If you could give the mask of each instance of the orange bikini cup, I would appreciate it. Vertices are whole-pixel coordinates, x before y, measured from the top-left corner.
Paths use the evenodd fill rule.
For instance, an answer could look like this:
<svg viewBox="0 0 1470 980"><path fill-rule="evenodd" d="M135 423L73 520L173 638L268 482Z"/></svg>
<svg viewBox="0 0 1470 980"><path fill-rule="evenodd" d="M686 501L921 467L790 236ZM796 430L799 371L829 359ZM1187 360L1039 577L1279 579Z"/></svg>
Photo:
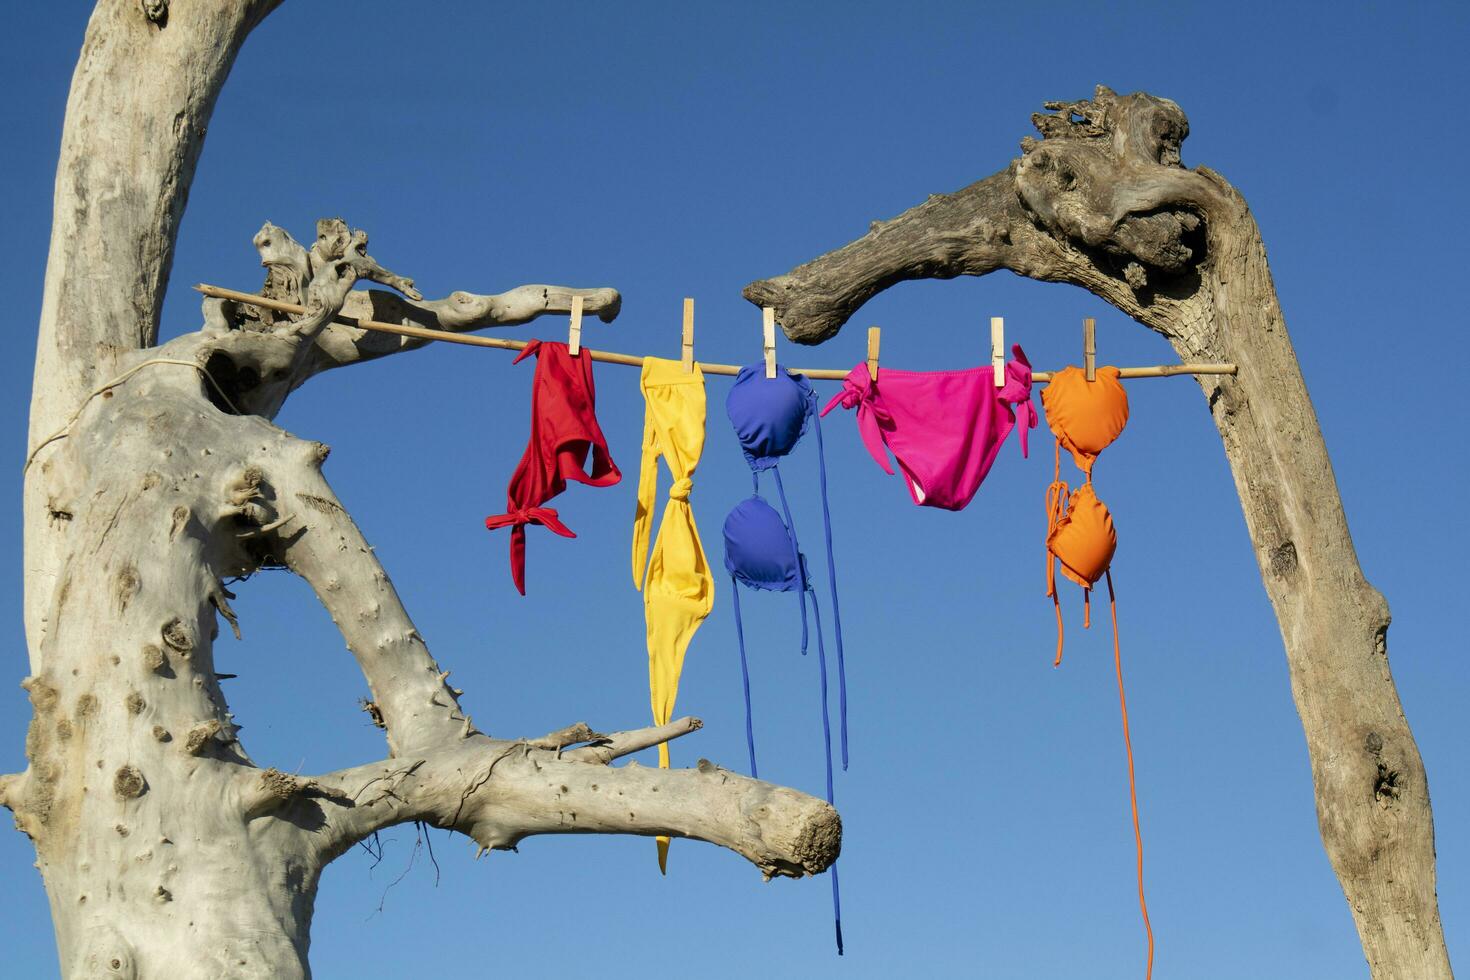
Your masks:
<svg viewBox="0 0 1470 980"><path fill-rule="evenodd" d="M1116 536L1110 512L1097 497L1091 483L1086 483L1066 499L1065 510L1049 527L1047 543L1049 552L1059 560L1062 574L1088 591L1107 570L1116 549ZM1054 580L1048 583L1053 596L1055 592ZM1061 484L1061 496L1066 497L1065 484Z"/></svg>
<svg viewBox="0 0 1470 980"><path fill-rule="evenodd" d="M1070 451L1077 465L1090 477L1096 457L1121 434L1128 420L1128 402L1116 367L1106 366L1095 370L1095 381L1088 383L1082 370L1073 365L1056 374L1043 390L1042 397L1048 422L1060 445Z"/></svg>

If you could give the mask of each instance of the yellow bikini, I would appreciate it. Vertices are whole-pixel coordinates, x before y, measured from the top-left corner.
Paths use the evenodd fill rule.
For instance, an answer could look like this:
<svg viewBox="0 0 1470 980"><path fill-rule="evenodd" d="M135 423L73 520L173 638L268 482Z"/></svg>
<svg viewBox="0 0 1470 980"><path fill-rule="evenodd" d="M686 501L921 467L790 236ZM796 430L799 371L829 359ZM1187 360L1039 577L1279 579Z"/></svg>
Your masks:
<svg viewBox="0 0 1470 980"><path fill-rule="evenodd" d="M649 659L650 694L655 725L667 724L671 720L685 653L696 630L712 609L715 585L688 501L692 477L704 447L706 416L705 378L697 364L688 372L679 361L648 357L643 362L640 383L646 406L639 484L632 545L632 573L635 587L643 590ZM650 557L649 543L660 456L666 460L674 480ZM660 871L666 871L669 837L658 837ZM659 745L659 767L669 768L668 744Z"/></svg>

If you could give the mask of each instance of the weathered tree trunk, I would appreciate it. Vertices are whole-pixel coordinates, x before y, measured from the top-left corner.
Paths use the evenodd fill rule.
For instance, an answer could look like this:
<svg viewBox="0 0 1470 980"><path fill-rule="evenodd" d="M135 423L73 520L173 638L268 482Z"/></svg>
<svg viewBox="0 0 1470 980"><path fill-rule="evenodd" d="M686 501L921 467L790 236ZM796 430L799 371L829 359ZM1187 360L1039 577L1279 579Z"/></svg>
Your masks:
<svg viewBox="0 0 1470 980"><path fill-rule="evenodd" d="M1322 838L1348 899L1374 980L1434 980L1451 976L1437 905L1433 822L1424 768L1394 687L1386 652L1388 604L1364 578L1355 555L1327 451L1282 318L1257 226L1240 194L1209 169L1185 170L1178 155L1189 124L1177 104L1140 93L1121 97L1100 86L1092 101L1046 104L1056 114L1032 116L1044 139L1022 141L1024 154L1007 169L951 195L938 195L889 222L876 222L867 236L781 276L748 285L744 295L756 304L774 306L789 338L810 343L829 338L870 297L900 280L978 275L1004 268L1036 279L1080 285L1169 339L1183 360L1236 362L1238 376L1199 378L1225 446L1265 584L1285 640L1293 691L1309 747Z"/></svg>
<svg viewBox="0 0 1470 980"><path fill-rule="evenodd" d="M327 447L296 438L270 423L290 392L322 371L414 348L416 341L378 336L335 322L343 309L462 330L568 311L573 294L606 320L618 313L618 292L529 285L494 295L459 294L429 302L366 254L366 237L337 220L322 221L310 251L268 223L254 239L269 272L265 290L308 307L295 321L220 301L206 301L203 329L153 348L176 231L213 102L241 42L278 0L102 0L90 24L68 103L38 352L25 489L26 621L32 671L25 682L33 707L25 773L0 777L0 799L35 845L55 921L62 973L69 977L306 977L311 912L324 865L378 829L412 820L462 832L486 848L508 848L532 833L614 833L694 837L734 849L768 876L815 874L829 867L840 849L840 820L826 802L701 763L697 771L607 767L617 758L699 729L695 719L603 737L581 723L535 739L492 739L477 730L420 637L382 567L321 474ZM313 779L258 769L246 755L214 672L212 649L220 617L235 626L224 579L282 566L306 578L336 620L372 691L368 709L388 739L387 759ZM405 293L349 292L359 278L381 282Z"/></svg>

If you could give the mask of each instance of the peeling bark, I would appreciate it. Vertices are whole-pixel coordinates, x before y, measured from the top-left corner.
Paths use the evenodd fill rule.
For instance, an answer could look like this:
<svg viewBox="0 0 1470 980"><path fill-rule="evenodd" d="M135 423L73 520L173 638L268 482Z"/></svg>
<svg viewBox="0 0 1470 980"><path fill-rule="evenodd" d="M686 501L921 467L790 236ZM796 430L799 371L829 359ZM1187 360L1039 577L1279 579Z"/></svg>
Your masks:
<svg viewBox="0 0 1470 980"><path fill-rule="evenodd" d="M408 615L385 571L322 473L327 447L285 432L270 422L291 392L322 371L416 347L335 322L345 309L453 330L519 322L569 309L574 294L605 320L619 312L618 291L538 285L424 301L409 278L387 270L367 253L367 236L339 219L324 219L309 250L269 223L254 239L267 270L266 291L303 304L305 314L288 319L214 300L205 302L203 328L156 348L157 318L180 216L213 101L240 43L277 0L235 0L171 5L164 0L101 0L91 21L68 103L40 334L25 479L26 621L32 668L24 683L32 705L25 773L0 775L0 800L33 842L50 901L64 976L305 978L316 885L324 866L374 830L414 820L466 834L486 848L507 847L534 833L624 833L694 837L731 848L768 876L818 874L838 857L841 827L837 812L818 799L701 764L697 771L607 766L623 755L696 731L696 719L602 737L583 723L531 740L492 739L478 730ZM336 621L371 690L365 708L387 737L388 759L339 773L305 778L255 766L241 741L212 659L221 619L239 635L227 582L272 566L305 577ZM353 291L362 280L403 292Z"/></svg>
<svg viewBox="0 0 1470 980"><path fill-rule="evenodd" d="M1374 980L1432 980L1451 976L1437 904L1433 823L1425 771L1393 682L1387 659L1388 606L1359 568L1327 451L1281 314L1258 227L1241 195L1208 168L1184 169L1179 154L1189 123L1177 104L1142 93L1120 96L1100 85L1093 100L1050 103L1032 119L1043 138L1022 140L1023 155L1004 170L950 195L937 195L890 221L876 222L866 236L786 273L747 285L744 296L756 305L773 306L789 339L812 344L832 337L865 301L900 280L978 275L1004 268L1035 279L1081 286L1170 340L1182 360L1236 362L1239 374L1198 378L1225 447L1263 579L1284 636L1294 698L1306 733L1322 839L1349 903Z"/></svg>

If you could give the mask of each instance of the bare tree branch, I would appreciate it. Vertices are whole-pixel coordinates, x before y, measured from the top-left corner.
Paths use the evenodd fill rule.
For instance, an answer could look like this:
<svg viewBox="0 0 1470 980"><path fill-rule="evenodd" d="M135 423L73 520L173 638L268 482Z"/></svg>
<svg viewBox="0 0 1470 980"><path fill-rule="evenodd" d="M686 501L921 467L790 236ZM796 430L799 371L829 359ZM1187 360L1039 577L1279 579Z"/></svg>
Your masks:
<svg viewBox="0 0 1470 980"><path fill-rule="evenodd" d="M482 295L458 291L443 299L414 302L380 290L357 291L349 295L342 312L350 317L456 332L467 332L482 328L519 325L548 314L569 314L573 295L584 297L584 311L610 323L620 311L621 295L612 288L578 288L537 284L520 286L503 293ZM365 330L336 322L322 334L309 373L315 373L424 346L428 341Z"/></svg>
<svg viewBox="0 0 1470 980"><path fill-rule="evenodd" d="M474 728L459 704L456 690L447 684L448 673L434 660L373 549L319 471L327 449L315 443L315 451L272 474L277 519L292 517L251 547L262 549L256 553L283 563L308 582L337 625L366 679L394 755L406 755L461 738Z"/></svg>
<svg viewBox="0 0 1470 980"><path fill-rule="evenodd" d="M417 820L467 834L484 848L509 849L528 836L543 834L608 833L695 838L731 849L756 865L766 877L814 875L828 868L840 852L841 822L834 808L818 798L738 775L703 761L697 769L664 770L633 765L605 768L597 759L533 747L529 742L507 742L477 737L456 747L418 759L396 759L314 778L316 784L341 790L322 807L326 824L316 837L337 854L384 827Z"/></svg>
<svg viewBox="0 0 1470 980"><path fill-rule="evenodd" d="M363 232L349 232L340 219L325 219L318 223L318 240L309 254L286 230L267 222L252 240L268 273L261 295L304 305L312 278L324 265L318 254L325 248L344 251L359 278L383 283L405 292L404 296L377 290L352 292L341 310L346 317L415 326L450 332L467 332L482 328L523 324L546 314L569 314L573 296L583 296L584 312L611 323L620 312L621 298L617 290L605 287L588 289L538 284L519 286L501 294L480 294L458 291L438 300L422 300L412 280L386 271L365 253L367 237ZM305 375L421 347L428 342L417 338L386 335L336 321L321 332ZM268 328L284 319L286 315L254 307L245 307L246 326L253 322Z"/></svg>

